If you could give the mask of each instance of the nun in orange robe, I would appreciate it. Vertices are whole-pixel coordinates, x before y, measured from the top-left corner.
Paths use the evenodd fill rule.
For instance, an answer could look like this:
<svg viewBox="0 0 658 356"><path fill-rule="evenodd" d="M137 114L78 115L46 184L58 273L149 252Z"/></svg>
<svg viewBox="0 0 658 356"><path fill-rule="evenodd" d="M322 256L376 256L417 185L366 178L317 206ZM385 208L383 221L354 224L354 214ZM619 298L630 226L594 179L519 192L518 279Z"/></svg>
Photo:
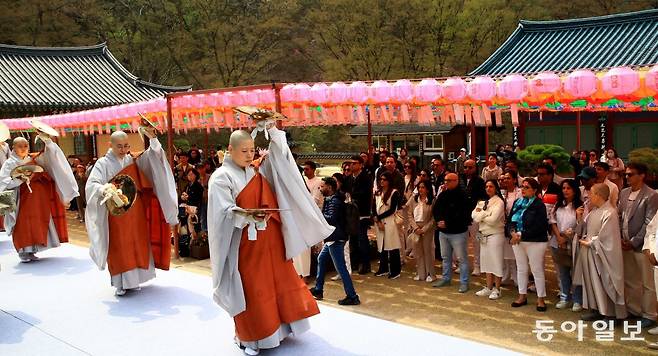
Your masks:
<svg viewBox="0 0 658 356"><path fill-rule="evenodd" d="M245 347L248 354L256 354L260 349L277 347L289 334L298 335L311 328L307 318L319 313L316 302L295 270L291 258L332 234L333 229L326 221L313 200L295 166L285 141L285 135L273 136L270 142L270 150L257 172L250 164L253 157L254 145L250 135L243 131L235 131L231 136L231 143L223 165L210 177L208 217L211 262L213 274L214 300L234 318L237 343ZM257 208L282 209L271 214L265 219L245 213L244 209Z"/></svg>

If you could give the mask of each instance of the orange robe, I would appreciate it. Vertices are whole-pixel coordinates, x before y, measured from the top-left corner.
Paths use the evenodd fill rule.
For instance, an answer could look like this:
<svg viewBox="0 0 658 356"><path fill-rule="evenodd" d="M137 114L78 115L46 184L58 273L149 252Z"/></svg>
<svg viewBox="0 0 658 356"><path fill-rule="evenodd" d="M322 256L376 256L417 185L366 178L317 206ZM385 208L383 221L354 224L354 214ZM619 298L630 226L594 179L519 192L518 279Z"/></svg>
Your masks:
<svg viewBox="0 0 658 356"><path fill-rule="evenodd" d="M155 267L168 271L171 259L170 238L170 227L166 222L161 208L150 181L138 168L134 162L120 171L117 175L129 175L135 182L138 193L132 205L126 213L118 216L108 215L109 237L109 244L107 260L110 274L115 275L138 268L143 269L149 269L150 251L153 255Z"/></svg>
<svg viewBox="0 0 658 356"><path fill-rule="evenodd" d="M27 247L36 245L47 246L50 219L52 218L58 235L59 241L62 243L68 242L68 234L64 206L59 197L54 180L50 176L47 172L39 172L33 174L30 182L31 194L26 184L21 184L19 196L19 209L17 214L16 223L12 232L13 242L16 250Z"/></svg>
<svg viewBox="0 0 658 356"><path fill-rule="evenodd" d="M317 304L304 283L297 274L291 260L287 260L281 227L281 220L277 212L268 220L266 230L257 232L257 240L253 241L248 240L247 226L243 230L239 248L238 268L243 286L247 309L234 317L237 337L243 342L256 341L266 338L276 332L282 324L287 324L310 317L319 313ZM238 206L245 209L262 208L278 208L276 197L265 179L258 172L239 194L236 200Z"/></svg>

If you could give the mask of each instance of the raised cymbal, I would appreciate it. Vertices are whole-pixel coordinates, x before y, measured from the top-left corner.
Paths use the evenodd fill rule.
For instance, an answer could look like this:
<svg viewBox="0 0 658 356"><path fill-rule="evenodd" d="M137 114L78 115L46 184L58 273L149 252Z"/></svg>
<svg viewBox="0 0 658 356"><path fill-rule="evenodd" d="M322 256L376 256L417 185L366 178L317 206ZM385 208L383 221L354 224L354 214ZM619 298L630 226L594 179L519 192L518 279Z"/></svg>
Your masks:
<svg viewBox="0 0 658 356"><path fill-rule="evenodd" d="M34 119L28 121L30 122L30 123L36 130L52 137L58 137L59 133L53 128L46 124L38 120Z"/></svg>

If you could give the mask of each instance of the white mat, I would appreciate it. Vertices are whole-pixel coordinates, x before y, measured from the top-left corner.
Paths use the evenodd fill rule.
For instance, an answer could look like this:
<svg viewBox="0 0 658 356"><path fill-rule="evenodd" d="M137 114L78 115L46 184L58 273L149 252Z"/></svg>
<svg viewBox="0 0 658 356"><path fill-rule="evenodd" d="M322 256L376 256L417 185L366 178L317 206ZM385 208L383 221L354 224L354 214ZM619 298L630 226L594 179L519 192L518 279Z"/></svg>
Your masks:
<svg viewBox="0 0 658 356"><path fill-rule="evenodd" d="M0 355L146 355L243 355L233 343L234 328L232 319L211 300L211 277L175 270L166 272L158 271L158 277L139 292L120 298L114 297L108 271L98 271L88 256L87 249L66 244L59 248L41 253L41 261L25 264L20 263L11 243L2 232L0 242ZM357 314L331 307L321 306L321 314L311 319L312 330L300 337L286 339L278 349L262 351L261 355L390 355L484 354L488 355L507 354L507 350Z"/></svg>

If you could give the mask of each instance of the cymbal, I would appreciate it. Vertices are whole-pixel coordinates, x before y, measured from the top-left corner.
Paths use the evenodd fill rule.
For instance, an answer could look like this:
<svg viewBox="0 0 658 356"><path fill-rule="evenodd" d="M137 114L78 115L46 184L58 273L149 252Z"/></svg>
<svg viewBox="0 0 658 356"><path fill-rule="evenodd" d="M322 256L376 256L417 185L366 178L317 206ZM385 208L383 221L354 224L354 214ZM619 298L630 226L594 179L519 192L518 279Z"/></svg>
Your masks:
<svg viewBox="0 0 658 356"><path fill-rule="evenodd" d="M7 140L11 138L9 129L7 125L1 122L0 123L0 142L8 141Z"/></svg>
<svg viewBox="0 0 658 356"><path fill-rule="evenodd" d="M59 133L53 128L46 124L38 120L34 119L30 120L29 121L29 122L36 130L45 134L52 137L58 137Z"/></svg>
<svg viewBox="0 0 658 356"><path fill-rule="evenodd" d="M146 116L139 112L136 113L141 117L141 121L140 124L141 126L152 127L156 129L158 129L157 128L156 124L149 120Z"/></svg>
<svg viewBox="0 0 658 356"><path fill-rule="evenodd" d="M25 164L27 165L21 165L16 167L11 171L10 175L13 179L23 175L27 175L28 176L34 173L43 172L44 172L44 170L41 166L29 164Z"/></svg>
<svg viewBox="0 0 658 356"><path fill-rule="evenodd" d="M280 120L287 119L283 114L269 110L251 106L239 106L232 109L235 111L244 114L249 115L252 120L256 121L260 121L269 119Z"/></svg>

